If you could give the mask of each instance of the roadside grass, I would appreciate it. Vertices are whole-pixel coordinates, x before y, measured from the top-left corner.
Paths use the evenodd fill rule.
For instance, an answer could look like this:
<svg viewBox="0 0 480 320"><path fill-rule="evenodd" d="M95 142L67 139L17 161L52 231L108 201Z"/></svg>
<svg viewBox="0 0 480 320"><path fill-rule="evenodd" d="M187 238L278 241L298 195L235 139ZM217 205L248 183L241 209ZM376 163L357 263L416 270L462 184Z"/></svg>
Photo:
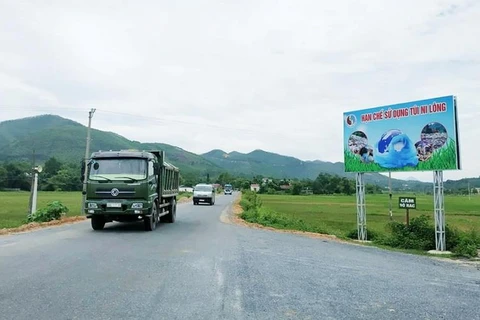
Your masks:
<svg viewBox="0 0 480 320"><path fill-rule="evenodd" d="M240 203L243 209L241 218L249 222L279 229L294 230L333 235L339 238L347 240L357 240L356 215L356 202L354 196L302 196L280 195L258 195L249 191L243 194ZM398 251L428 255L427 251L435 248L435 234L433 212L433 196L417 195L417 210L410 210L410 226L405 226L405 210L397 209L398 204L393 198L393 220L389 216L389 202L388 195L367 195L367 220L368 240L373 242L366 244ZM445 197L447 250L452 251L452 255L442 257L462 257L473 258L477 257L480 246L480 197L471 198L459 196L449 196Z"/></svg>
<svg viewBox="0 0 480 320"><path fill-rule="evenodd" d="M26 223L27 216L29 208L29 202L30 192L0 192L0 228L12 228L17 227ZM82 197L81 192L47 192L39 191L37 199L37 209L45 207L50 203L54 201L59 201L66 206L70 210L65 216L77 216L81 214L81 203Z"/></svg>
<svg viewBox="0 0 480 320"><path fill-rule="evenodd" d="M190 198L194 195L193 194L192 192L185 192L181 191L183 192L179 192L179 196L177 198L179 199L186 198Z"/></svg>
<svg viewBox="0 0 480 320"><path fill-rule="evenodd" d="M21 191L19 192L13 191L15 192L0 192L0 229L5 228L13 228L18 227L26 223L29 206L29 201L30 193ZM39 191L37 199L37 209L45 207L50 203L54 201L59 201L69 209L69 211L66 215L67 217L83 215L81 212L81 205L82 197L81 192L53 192ZM191 193L181 192L178 197L179 199L191 196Z"/></svg>

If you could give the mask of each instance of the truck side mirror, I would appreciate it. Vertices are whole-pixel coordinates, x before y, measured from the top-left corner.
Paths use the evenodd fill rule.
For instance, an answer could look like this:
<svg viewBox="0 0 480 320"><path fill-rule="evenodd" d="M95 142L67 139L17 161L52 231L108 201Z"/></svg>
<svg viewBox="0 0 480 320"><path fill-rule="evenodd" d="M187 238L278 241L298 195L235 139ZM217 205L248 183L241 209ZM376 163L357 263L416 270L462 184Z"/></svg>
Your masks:
<svg viewBox="0 0 480 320"><path fill-rule="evenodd" d="M154 175L159 175L160 171L160 165L157 163L155 163L154 166Z"/></svg>

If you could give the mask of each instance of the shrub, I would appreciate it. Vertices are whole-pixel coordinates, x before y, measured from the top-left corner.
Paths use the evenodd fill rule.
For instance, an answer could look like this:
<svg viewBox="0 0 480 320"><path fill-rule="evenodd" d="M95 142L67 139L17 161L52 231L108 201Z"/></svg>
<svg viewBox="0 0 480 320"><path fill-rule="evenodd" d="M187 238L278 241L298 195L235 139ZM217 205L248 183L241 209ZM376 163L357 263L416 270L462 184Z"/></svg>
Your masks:
<svg viewBox="0 0 480 320"><path fill-rule="evenodd" d="M466 238L462 238L457 246L453 249L453 253L455 256L462 257L477 257L478 255L478 246L473 239Z"/></svg>
<svg viewBox="0 0 480 320"><path fill-rule="evenodd" d="M423 215L412 219L408 226L398 222L390 222L387 226L389 233L388 235L379 240L380 243L386 245L397 248L406 249L429 250L435 248L435 228L430 224L427 216Z"/></svg>
<svg viewBox="0 0 480 320"><path fill-rule="evenodd" d="M455 256L461 257L465 257L470 258L478 256L478 250L480 247L480 234L475 230L471 230L470 232L461 234L459 237L458 243L455 246L452 251Z"/></svg>
<svg viewBox="0 0 480 320"><path fill-rule="evenodd" d="M374 241L379 239L380 237L380 235L376 232L372 230L367 230L367 240L369 240ZM352 230L346 234L347 239L348 238L357 240L358 238L358 229L354 229Z"/></svg>
<svg viewBox="0 0 480 320"><path fill-rule="evenodd" d="M240 201L240 205L243 209L244 211L248 211L254 209L254 207L253 203L246 199L241 199Z"/></svg>
<svg viewBox="0 0 480 320"><path fill-rule="evenodd" d="M377 240L379 243L396 248L422 250L426 251L427 250L435 249L435 226L429 222L429 218L425 215L422 215L416 218L413 218L408 226L402 223L396 222L390 222L387 226L389 234ZM467 238L471 237L464 235L456 229L446 225L445 227L446 249L455 252L456 250L472 252L471 248L467 249L469 241L461 240L465 237ZM460 249L460 244L463 249Z"/></svg>
<svg viewBox="0 0 480 320"><path fill-rule="evenodd" d="M448 225L445 226L446 247L447 250L454 250L455 247L459 244L462 233L457 229Z"/></svg>
<svg viewBox="0 0 480 320"><path fill-rule="evenodd" d="M46 222L54 220L58 220L70 210L59 201L54 201L48 204L46 208L42 208L33 213L28 215L27 220L28 223L33 222Z"/></svg>

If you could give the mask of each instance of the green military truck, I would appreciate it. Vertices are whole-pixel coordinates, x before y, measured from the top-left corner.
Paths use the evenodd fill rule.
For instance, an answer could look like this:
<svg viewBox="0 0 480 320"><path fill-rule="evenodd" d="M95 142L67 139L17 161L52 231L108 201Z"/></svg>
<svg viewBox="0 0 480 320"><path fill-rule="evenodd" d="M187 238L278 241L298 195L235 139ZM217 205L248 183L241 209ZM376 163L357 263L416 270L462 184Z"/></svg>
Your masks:
<svg viewBox="0 0 480 320"><path fill-rule="evenodd" d="M87 173L85 199L85 213L87 218L91 219L91 225L94 230L102 230L107 222L128 222L143 221L145 230L150 231L155 230L158 222L174 223L176 216L176 201L179 191L179 169L171 164L165 162L165 151L130 151L101 151L92 153L91 157L87 163ZM82 180L84 182L85 162L82 169Z"/></svg>

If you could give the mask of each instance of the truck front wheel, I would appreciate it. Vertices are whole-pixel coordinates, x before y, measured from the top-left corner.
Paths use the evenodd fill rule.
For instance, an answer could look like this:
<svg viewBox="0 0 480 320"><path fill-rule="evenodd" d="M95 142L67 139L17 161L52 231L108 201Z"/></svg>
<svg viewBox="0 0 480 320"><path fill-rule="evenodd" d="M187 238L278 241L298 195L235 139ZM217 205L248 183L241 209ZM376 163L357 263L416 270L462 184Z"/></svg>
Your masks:
<svg viewBox="0 0 480 320"><path fill-rule="evenodd" d="M93 230L103 230L105 225L105 221L103 217L93 216L91 219L91 225Z"/></svg>
<svg viewBox="0 0 480 320"><path fill-rule="evenodd" d="M146 216L145 215L144 221L144 225L145 231L152 231L156 229L158 219L157 208L157 204L153 202L150 214L150 217Z"/></svg>

